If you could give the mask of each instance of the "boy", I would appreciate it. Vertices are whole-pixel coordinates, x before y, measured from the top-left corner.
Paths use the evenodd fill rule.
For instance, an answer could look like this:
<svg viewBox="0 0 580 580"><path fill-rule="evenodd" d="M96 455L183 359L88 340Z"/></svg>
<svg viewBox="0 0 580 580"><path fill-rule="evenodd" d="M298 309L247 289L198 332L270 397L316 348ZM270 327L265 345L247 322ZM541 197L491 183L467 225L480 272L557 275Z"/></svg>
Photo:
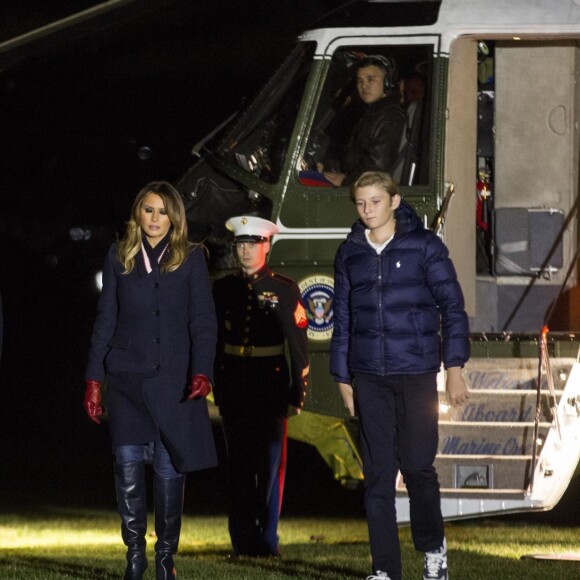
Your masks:
<svg viewBox="0 0 580 580"><path fill-rule="evenodd" d="M462 292L446 247L434 233L425 229L413 208L401 199L396 183L388 173L367 171L352 185L351 194L359 216L346 240L339 247L335 262L335 319L330 358L331 373L339 385L340 394L351 415L358 415L361 427L361 446L365 479L365 505L368 521L373 573L367 580L401 580L401 560L395 506L396 471L401 470L410 497L411 527L415 547L425 553L423 579L448 579L446 549L438 479L433 465L438 446L438 398L436 380L442 358L447 374L447 395L453 405L461 405L469 396L461 371L469 356L469 331Z"/></svg>

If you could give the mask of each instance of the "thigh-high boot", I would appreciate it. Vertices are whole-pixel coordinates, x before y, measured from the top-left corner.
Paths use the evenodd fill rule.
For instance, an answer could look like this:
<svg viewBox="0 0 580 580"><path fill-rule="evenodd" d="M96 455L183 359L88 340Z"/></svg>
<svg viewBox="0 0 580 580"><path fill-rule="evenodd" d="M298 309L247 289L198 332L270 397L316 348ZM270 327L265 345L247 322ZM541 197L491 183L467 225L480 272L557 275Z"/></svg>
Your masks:
<svg viewBox="0 0 580 580"><path fill-rule="evenodd" d="M146 548L147 511L146 502L145 462L115 463L115 483L119 514L121 518L121 528L123 541L127 547L127 565L124 580L142 580L144 572L147 567Z"/></svg>
<svg viewBox="0 0 580 580"><path fill-rule="evenodd" d="M177 551L180 535L184 492L185 476L174 478L165 478L155 474L154 481L155 527L157 538L155 547L156 557L156 580L170 580L176 577L173 556Z"/></svg>

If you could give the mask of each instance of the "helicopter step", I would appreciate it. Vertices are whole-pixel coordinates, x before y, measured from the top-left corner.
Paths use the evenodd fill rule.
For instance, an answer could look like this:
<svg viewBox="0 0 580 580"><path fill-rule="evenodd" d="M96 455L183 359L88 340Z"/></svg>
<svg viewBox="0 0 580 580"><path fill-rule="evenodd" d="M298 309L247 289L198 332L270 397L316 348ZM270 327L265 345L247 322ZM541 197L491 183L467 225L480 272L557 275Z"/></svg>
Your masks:
<svg viewBox="0 0 580 580"><path fill-rule="evenodd" d="M439 427L440 434L439 441L438 457L453 455L461 456L465 455L474 456L494 456L498 455L506 457L512 456L531 455L534 431L534 421L522 423L490 422L440 422ZM540 423L538 431L538 439L544 440L550 428L550 423Z"/></svg>
<svg viewBox="0 0 580 580"><path fill-rule="evenodd" d="M481 490L488 490L495 493L514 492L523 493L529 485L529 476L532 459L532 455L510 456L496 455L484 456L451 455L437 457L436 466L442 490L468 490L472 491Z"/></svg>
<svg viewBox="0 0 580 580"><path fill-rule="evenodd" d="M472 391L469 401L462 406L449 408L443 416L448 422L507 422L511 423L522 422L534 422L537 392L531 389L508 391L496 389L491 389L484 391ZM540 408L540 421L549 423L552 419L552 412L547 404L542 404ZM555 391L558 400L561 396L563 391L559 389Z"/></svg>
<svg viewBox="0 0 580 580"><path fill-rule="evenodd" d="M488 358L472 357L465 367L466 378L472 393L521 390L536 390L538 377L538 357L531 357L519 358L515 356L507 358L500 357L494 358ZM568 357L551 358L551 368L555 389L562 389L570 373L570 369L577 359ZM542 372L542 389L547 388L547 376Z"/></svg>
<svg viewBox="0 0 580 580"><path fill-rule="evenodd" d="M443 516L448 520L487 514L546 508L549 503L559 498L567 486L580 456L580 365L568 357L553 357L550 361L552 380L551 391L545 370L542 366L538 421L535 425L538 376L538 360L533 358L474 358L466 365L465 374L470 390L469 403L459 408L450 408L444 404L442 391L439 427L439 446L435 464L440 480ZM407 523L408 499L403 479L400 475L397 482L397 506L399 523Z"/></svg>

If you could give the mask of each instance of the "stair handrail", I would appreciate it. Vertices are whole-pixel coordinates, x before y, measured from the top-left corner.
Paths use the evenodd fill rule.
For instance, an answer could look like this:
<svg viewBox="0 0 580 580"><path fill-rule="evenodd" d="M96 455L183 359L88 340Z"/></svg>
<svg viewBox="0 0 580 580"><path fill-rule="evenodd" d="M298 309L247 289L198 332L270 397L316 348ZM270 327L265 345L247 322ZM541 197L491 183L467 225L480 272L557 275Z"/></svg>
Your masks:
<svg viewBox="0 0 580 580"><path fill-rule="evenodd" d="M455 191L455 186L454 182L446 182L445 186L446 190L444 198L441 207L437 213L430 227L431 230L438 235L440 235L443 229L452 197Z"/></svg>
<svg viewBox="0 0 580 580"><path fill-rule="evenodd" d="M543 326L539 338L539 344L538 377L536 391L536 405L534 423L534 433L532 447L532 455L530 481L527 493L531 494L533 490L536 464L538 459L539 433L539 427L541 411L542 370L546 373L547 382L549 394L548 399L549 405L552 415L552 424L560 441L562 440L561 430L558 412L556 396L553 377L548 349L547 339L549 331L548 326Z"/></svg>

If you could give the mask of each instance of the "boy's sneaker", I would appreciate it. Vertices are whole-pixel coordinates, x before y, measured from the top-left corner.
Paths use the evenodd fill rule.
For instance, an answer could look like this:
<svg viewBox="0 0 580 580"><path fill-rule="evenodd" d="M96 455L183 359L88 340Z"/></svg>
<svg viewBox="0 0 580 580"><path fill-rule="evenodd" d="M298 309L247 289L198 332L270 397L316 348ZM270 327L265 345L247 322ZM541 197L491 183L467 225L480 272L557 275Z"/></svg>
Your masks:
<svg viewBox="0 0 580 580"><path fill-rule="evenodd" d="M377 570L377 573L369 576L365 579L368 580L390 580L387 573L379 570Z"/></svg>
<svg viewBox="0 0 580 580"><path fill-rule="evenodd" d="M445 537L442 545L438 550L426 552L424 556L424 565L423 580L448 580L447 555L447 547Z"/></svg>

